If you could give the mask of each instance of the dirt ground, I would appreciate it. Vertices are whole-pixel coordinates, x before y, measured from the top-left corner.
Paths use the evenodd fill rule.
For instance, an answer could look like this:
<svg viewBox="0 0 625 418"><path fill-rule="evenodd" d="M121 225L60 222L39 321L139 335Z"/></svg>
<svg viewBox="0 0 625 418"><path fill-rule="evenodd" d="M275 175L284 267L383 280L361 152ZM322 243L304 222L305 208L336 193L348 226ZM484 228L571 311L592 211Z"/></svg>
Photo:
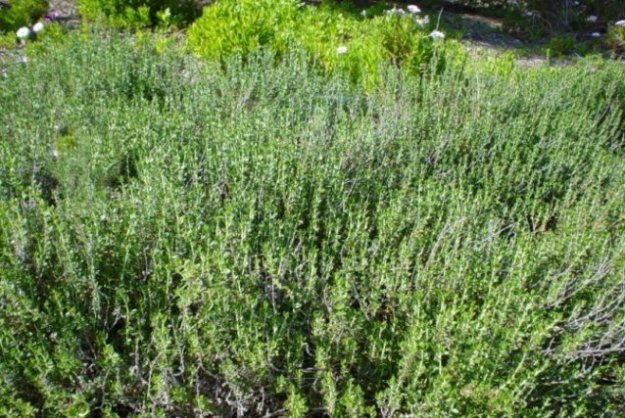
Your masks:
<svg viewBox="0 0 625 418"><path fill-rule="evenodd" d="M476 57L487 55L502 55L510 51L528 50L536 46L514 37L503 32L503 23L501 20L476 14L443 12L444 21L456 29L462 30L464 34L461 42L469 53ZM525 67L534 67L542 64L546 62L547 58L541 55L528 53L529 54L516 54L515 60L518 64Z"/></svg>
<svg viewBox="0 0 625 418"><path fill-rule="evenodd" d="M62 18L69 19L73 19L78 17L77 4L76 0L50 0L48 9L51 11L55 11L60 13Z"/></svg>

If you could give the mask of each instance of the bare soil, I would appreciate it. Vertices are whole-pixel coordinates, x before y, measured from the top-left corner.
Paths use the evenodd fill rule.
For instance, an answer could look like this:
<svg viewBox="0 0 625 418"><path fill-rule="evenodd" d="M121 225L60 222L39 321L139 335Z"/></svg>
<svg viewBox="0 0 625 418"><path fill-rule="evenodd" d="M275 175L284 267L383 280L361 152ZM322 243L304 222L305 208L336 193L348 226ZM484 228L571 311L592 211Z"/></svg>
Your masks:
<svg viewBox="0 0 625 418"><path fill-rule="evenodd" d="M77 0L49 0L48 11L55 11L59 13L63 19L78 19Z"/></svg>

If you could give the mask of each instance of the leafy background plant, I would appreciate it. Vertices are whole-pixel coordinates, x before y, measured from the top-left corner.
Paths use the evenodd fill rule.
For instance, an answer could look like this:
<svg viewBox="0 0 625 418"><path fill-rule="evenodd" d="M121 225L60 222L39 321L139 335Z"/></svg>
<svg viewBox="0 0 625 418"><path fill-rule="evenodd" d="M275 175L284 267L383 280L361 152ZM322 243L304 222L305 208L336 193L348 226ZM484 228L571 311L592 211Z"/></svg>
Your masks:
<svg viewBox="0 0 625 418"><path fill-rule="evenodd" d="M265 0L260 2L223 0L204 9L204 13L189 29L187 40L189 49L197 56L209 59L223 59L233 54L239 54L244 58L261 48L270 50L279 57L290 48L299 48L311 57L317 66L326 73L340 72L349 76L354 82L363 83L370 88L380 82L379 69L387 62L392 62L403 67L409 73L417 74L432 66L428 64L436 58L439 72L443 67L448 56L461 57L462 49L451 40L446 48L435 48L444 41L437 42L429 36L432 26L421 27L414 22L415 16L383 13L382 7L367 9L368 14L363 17L360 10L345 3L338 6L331 2L324 2L319 5L309 6L294 0ZM346 52L340 53L338 48L344 48Z"/></svg>
<svg viewBox="0 0 625 418"><path fill-rule="evenodd" d="M609 28L606 38L606 42L609 48L611 48L614 52L619 53L625 53L625 27L613 26Z"/></svg>
<svg viewBox="0 0 625 418"><path fill-rule="evenodd" d="M304 6L295 0L267 0L255 1L251 0L233 1L229 0L218 2L210 7L206 7L201 18L193 24L188 33L188 41L193 52L200 56L212 59L218 59L234 54L238 54L245 57L262 46L270 47L275 52L284 52L293 40L297 27L297 10Z"/></svg>
<svg viewBox="0 0 625 418"><path fill-rule="evenodd" d="M44 15L46 10L47 4L47 0L14 0L10 1L11 7L7 9L0 9L0 32L12 32L22 26L27 26L33 23L34 20Z"/></svg>
<svg viewBox="0 0 625 418"><path fill-rule="evenodd" d="M163 18L158 16L166 11L173 26L182 27L189 23L198 15L199 11L196 3L192 0L78 0L78 7L80 12L83 17L89 20L96 20L104 18L108 23L116 27L129 28L137 29L142 27L155 26L162 22Z"/></svg>

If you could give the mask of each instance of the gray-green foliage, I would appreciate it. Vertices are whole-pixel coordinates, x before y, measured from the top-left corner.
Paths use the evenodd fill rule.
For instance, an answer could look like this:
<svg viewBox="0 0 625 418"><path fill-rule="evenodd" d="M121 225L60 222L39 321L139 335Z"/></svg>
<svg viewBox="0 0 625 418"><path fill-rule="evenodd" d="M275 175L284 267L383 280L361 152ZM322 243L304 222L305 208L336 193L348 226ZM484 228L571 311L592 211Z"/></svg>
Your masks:
<svg viewBox="0 0 625 418"><path fill-rule="evenodd" d="M167 53L157 56L149 46L134 48L126 38L110 35L69 37L64 47L32 56L28 64L13 67L0 86L0 415L84 416L90 412L110 416L275 415L296 416L325 412L331 416L590 416L623 414L624 382L625 171L622 130L623 64L587 62L568 68L502 72L471 67L451 69L437 77L407 78L389 68L379 89L365 94L345 80L318 75L297 53L279 64L261 53L244 64L234 58L224 67L198 63Z"/></svg>

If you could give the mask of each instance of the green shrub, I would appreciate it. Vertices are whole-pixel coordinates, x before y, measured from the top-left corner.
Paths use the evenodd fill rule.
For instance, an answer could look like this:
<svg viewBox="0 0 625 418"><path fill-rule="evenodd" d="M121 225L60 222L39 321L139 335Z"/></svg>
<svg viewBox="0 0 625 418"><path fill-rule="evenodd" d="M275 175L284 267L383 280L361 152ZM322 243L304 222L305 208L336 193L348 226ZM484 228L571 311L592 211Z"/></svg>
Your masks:
<svg viewBox="0 0 625 418"><path fill-rule="evenodd" d="M334 8L323 5L319 7L309 7L301 14L297 32L297 43L309 54L325 73L330 74L336 72L347 73L354 82L360 80L367 84L374 83L378 76L379 68L384 61L391 58L390 56L378 41L382 40L381 32L376 30L370 22L360 20L349 14L338 11Z"/></svg>
<svg viewBox="0 0 625 418"><path fill-rule="evenodd" d="M205 8L203 14L191 27L188 32L188 42L192 51L199 56L211 59L225 58L234 53L245 57L262 46L270 48L277 52L284 52L289 44L293 42L297 28L297 9L303 6L296 0L223 0Z"/></svg>
<svg viewBox="0 0 625 418"><path fill-rule="evenodd" d="M31 25L37 19L44 15L47 7L47 0L10 0L11 7L7 9L0 9L0 32L12 32L19 28L19 27Z"/></svg>
<svg viewBox="0 0 625 418"><path fill-rule="evenodd" d="M606 42L607 46L615 52L619 54L625 53L625 27L617 26L613 26L609 28L606 37Z"/></svg>
<svg viewBox="0 0 625 418"><path fill-rule="evenodd" d="M116 27L137 29L142 27L155 26L163 22L163 13L167 13L169 23L174 26L183 27L196 17L198 11L193 0L78 0L79 11L83 17L89 20L96 20L104 18L106 22Z"/></svg>
<svg viewBox="0 0 625 418"><path fill-rule="evenodd" d="M428 67L436 54L440 70L444 65L445 55L462 54L456 44L446 48L443 40L436 41L429 36L431 28L418 26L410 15L384 14L379 10L364 18L348 8L326 3L316 6L306 6L294 0L280 0L246 1L222 0L206 8L203 15L190 28L187 39L189 47L197 56L212 59L224 59L233 54L241 55L244 59L260 48L266 48L281 56L289 47L301 49L314 60L316 65L327 73L339 72L349 75L353 82L361 82L370 87L379 82L380 68L387 63L397 64L410 73L421 73Z"/></svg>
<svg viewBox="0 0 625 418"><path fill-rule="evenodd" d="M394 14L371 14L368 19L361 19L337 10L331 6L323 5L319 7L309 7L302 13L300 27L297 33L297 42L305 51L313 56L326 72L338 71L349 75L354 82L360 80L370 87L379 81L381 67L386 63L392 63L401 66L409 72L414 73L421 72L431 64L437 44L429 35L429 30L417 26L411 17ZM338 53L339 49L344 47L345 53ZM438 52L443 53L442 41Z"/></svg>
<svg viewBox="0 0 625 418"><path fill-rule="evenodd" d="M203 64L166 49L156 56L151 42L107 33L101 36L71 33L59 47L34 52L28 63L12 66L0 81L0 309L0 415L9 416L355 416L494 416L517 417L624 415L625 217L623 114L625 87L622 62L584 61L566 68L482 70L480 62L448 67L436 77L407 77L391 65L376 90L355 87L339 72L322 76L304 55L289 51L278 61L265 52Z"/></svg>
<svg viewBox="0 0 625 418"><path fill-rule="evenodd" d="M562 35L558 35L550 38L548 42L545 46L545 48L550 56L557 57L568 55L572 53L575 47L575 40L572 36Z"/></svg>
<svg viewBox="0 0 625 418"><path fill-rule="evenodd" d="M0 48L11 48L15 46L17 41L16 35L14 32L10 32L5 34L0 34Z"/></svg>

